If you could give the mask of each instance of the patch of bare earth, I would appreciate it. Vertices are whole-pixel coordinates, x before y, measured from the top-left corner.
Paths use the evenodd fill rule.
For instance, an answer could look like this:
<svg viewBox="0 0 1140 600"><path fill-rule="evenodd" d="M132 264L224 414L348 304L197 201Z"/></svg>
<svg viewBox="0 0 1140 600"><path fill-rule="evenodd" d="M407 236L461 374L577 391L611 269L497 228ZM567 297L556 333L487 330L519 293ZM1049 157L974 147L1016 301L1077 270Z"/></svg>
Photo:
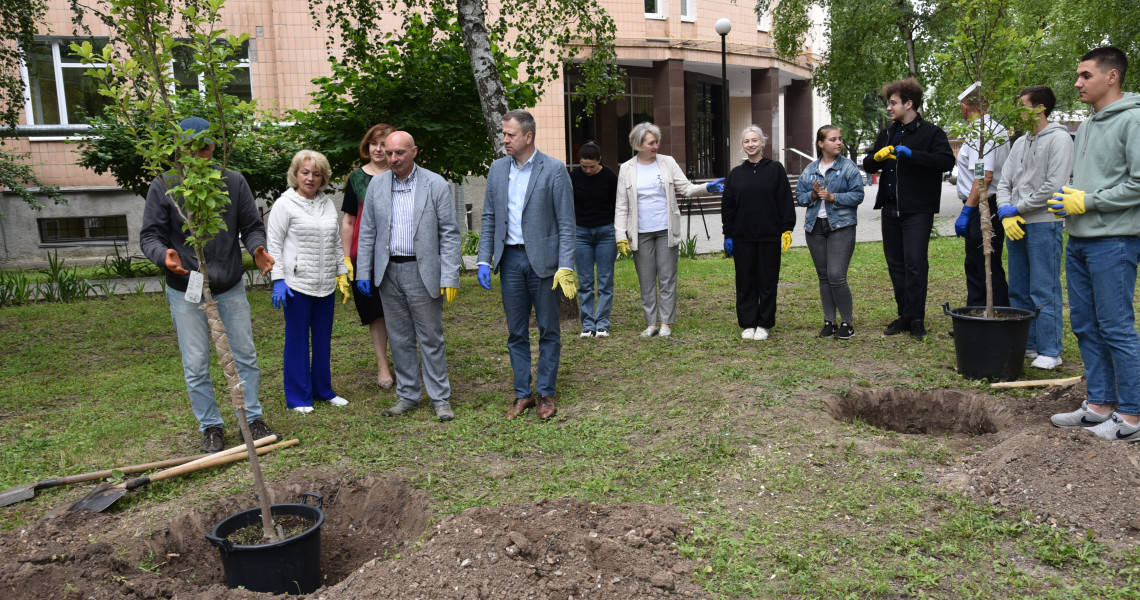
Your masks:
<svg viewBox="0 0 1140 600"><path fill-rule="evenodd" d="M673 508L645 505L605 506L562 500L473 509L448 518L425 532L430 517L426 495L394 479L362 478L302 472L270 487L274 502L292 502L307 490L324 495L325 522L321 529L323 587L310 596L329 600L355 598L450 598L619 599L663 596L708 597L691 581L692 565L680 557L673 540L688 531L683 517ZM134 511L121 514L76 512L0 535L0 598L45 599L175 598L189 600L267 598L271 595L225 588L220 552L203 539L218 521L257 502L246 494L161 520Z"/></svg>
<svg viewBox="0 0 1140 600"><path fill-rule="evenodd" d="M1087 395L1083 382L1071 387L1047 388L1032 398L999 397L960 391L877 390L853 392L851 396L831 399L828 410L834 418L850 421L856 417L874 426L910 434L955 434L949 445L966 454L951 466L932 470L937 483L962 490L978 502L1001 506L1015 511L1030 510L1035 520L1076 531L1094 530L1099 537L1131 545L1140 542L1140 506L1133 497L1140 484L1140 444L1103 441L1081 428L1054 428L1049 421L1050 414L1074 410Z"/></svg>

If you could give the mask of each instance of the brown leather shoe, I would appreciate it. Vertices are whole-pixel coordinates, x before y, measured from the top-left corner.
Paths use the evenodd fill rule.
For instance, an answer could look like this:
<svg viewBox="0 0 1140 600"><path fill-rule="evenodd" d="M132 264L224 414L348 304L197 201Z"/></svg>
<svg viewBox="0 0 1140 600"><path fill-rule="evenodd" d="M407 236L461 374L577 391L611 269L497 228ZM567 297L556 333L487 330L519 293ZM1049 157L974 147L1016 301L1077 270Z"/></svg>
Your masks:
<svg viewBox="0 0 1140 600"><path fill-rule="evenodd" d="M537 413L541 419L548 419L556 415L557 410L553 398L546 396L539 396Z"/></svg>
<svg viewBox="0 0 1140 600"><path fill-rule="evenodd" d="M508 420L516 418L528 409L535 405L533 395L521 398L516 398L511 408L507 411L506 416Z"/></svg>

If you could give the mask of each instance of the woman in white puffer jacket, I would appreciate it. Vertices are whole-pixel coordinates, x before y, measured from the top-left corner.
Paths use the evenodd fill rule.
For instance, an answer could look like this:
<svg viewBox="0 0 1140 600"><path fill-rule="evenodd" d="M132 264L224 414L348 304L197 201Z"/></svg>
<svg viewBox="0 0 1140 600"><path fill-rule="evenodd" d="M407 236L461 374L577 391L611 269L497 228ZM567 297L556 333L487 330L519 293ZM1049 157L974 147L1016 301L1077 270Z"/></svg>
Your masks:
<svg viewBox="0 0 1140 600"><path fill-rule="evenodd" d="M323 193L332 173L326 156L311 150L301 150L293 158L287 176L289 188L274 203L267 222L267 250L276 261L271 273L273 281L272 306L283 309L285 324L283 380L286 402L289 409L303 413L312 412L314 400L326 401L335 406L345 406L349 402L333 391L331 384L331 338L336 288L348 299L349 287L339 231L339 214L331 199ZM310 358L310 334L313 351Z"/></svg>

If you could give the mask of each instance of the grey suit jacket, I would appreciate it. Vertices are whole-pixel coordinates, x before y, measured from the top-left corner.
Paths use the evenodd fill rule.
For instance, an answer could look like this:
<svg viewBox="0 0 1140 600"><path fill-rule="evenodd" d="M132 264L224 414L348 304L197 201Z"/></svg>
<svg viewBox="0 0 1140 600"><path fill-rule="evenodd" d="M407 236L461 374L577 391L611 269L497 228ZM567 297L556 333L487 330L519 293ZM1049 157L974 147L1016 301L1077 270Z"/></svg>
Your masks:
<svg viewBox="0 0 1140 600"><path fill-rule="evenodd" d="M433 298L440 296L440 287L458 288L460 271L460 238L450 185L438 174L417 165L413 215L415 257L421 279ZM364 200L359 234L357 263L362 270L371 264L373 285L379 286L386 271L389 260L389 246L392 212L392 185L394 174L390 170L372 178Z"/></svg>
<svg viewBox="0 0 1140 600"><path fill-rule="evenodd" d="M526 254L531 266L539 277L552 277L558 268L574 270L576 242L572 184L564 163L536 150L531 174L522 211L521 225ZM511 156L506 156L493 162L488 173L482 220L482 230L479 245L478 262L493 265L493 270L498 271L505 242L508 224L508 190Z"/></svg>

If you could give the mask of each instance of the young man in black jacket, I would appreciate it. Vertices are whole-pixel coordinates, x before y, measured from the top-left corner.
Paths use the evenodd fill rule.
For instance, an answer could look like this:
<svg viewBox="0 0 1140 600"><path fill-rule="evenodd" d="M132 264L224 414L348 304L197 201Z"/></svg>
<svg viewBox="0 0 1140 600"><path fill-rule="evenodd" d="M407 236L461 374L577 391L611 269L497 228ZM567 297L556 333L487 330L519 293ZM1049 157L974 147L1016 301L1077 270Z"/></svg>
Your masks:
<svg viewBox="0 0 1140 600"><path fill-rule="evenodd" d="M922 106L923 89L913 78L893 82L884 86L883 95L888 101L887 112L893 122L877 136L874 146L862 162L867 173L881 172L875 210L882 210L882 228L883 246L897 306L897 318L884 329L884 335L894 335L906 331L919 340L927 335L924 323L928 278L928 247L934 215L939 210L943 173L954 166L955 158L943 129L924 120L917 112Z"/></svg>

